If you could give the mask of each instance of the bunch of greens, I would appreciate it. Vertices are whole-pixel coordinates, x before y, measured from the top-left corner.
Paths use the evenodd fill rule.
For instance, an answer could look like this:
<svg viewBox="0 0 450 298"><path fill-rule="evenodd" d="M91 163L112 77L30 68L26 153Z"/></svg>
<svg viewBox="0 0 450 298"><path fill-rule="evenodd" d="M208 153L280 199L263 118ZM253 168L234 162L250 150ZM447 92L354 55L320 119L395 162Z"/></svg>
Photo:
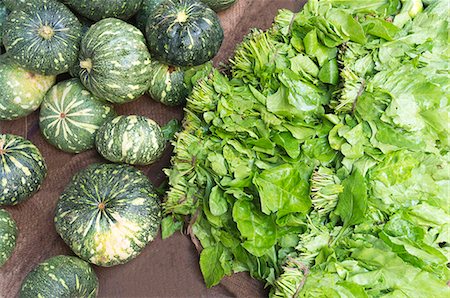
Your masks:
<svg viewBox="0 0 450 298"><path fill-rule="evenodd" d="M450 211L448 196L450 189L449 154L449 54L447 46L449 27L449 9L445 0L426 1L390 0L310 0L301 12L280 11L271 30L252 32L238 48L232 62L230 78L214 71L209 79L198 84L188 101L183 131L176 137L172 169L167 170L171 187L164 204L166 215L162 225L163 237L167 237L184 226L201 252L200 265L207 286L217 285L224 275L245 271L272 286L271 295L276 297L442 297L449 295Z"/></svg>

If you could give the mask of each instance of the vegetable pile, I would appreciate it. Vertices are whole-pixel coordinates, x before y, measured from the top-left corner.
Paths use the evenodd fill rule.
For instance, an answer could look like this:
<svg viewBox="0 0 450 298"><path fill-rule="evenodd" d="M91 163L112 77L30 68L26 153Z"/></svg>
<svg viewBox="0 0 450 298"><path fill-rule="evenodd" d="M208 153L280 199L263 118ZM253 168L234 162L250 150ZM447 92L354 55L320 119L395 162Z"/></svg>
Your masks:
<svg viewBox="0 0 450 298"><path fill-rule="evenodd" d="M237 49L227 76L216 71L206 80L197 85L188 100L183 129L176 137L172 169L166 170L171 186L164 204L163 237L168 237L187 223L187 231L200 251L200 265L207 287L217 285L224 276L244 270L271 286L271 297L444 297L449 295L450 211L448 200L450 181L449 165L449 54L448 50L449 14L448 2L442 0L416 1L380 0L374 1L310 0L301 12L280 11L272 28L266 32L255 30Z"/></svg>

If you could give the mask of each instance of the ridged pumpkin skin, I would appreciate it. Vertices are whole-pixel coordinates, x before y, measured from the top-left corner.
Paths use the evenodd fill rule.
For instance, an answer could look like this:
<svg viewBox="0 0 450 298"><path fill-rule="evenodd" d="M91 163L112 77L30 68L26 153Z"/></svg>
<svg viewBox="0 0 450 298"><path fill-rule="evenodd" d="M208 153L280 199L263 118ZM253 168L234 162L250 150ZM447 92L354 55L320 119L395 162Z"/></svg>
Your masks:
<svg viewBox="0 0 450 298"><path fill-rule="evenodd" d="M161 209L157 194L148 178L140 171L128 165L104 164L93 164L75 175L61 196L57 205L55 218L56 230L75 253L83 259L99 266L112 266L125 263L137 256L148 243L153 240L157 233L160 225Z"/></svg>
<svg viewBox="0 0 450 298"><path fill-rule="evenodd" d="M232 6L236 1L237 0L200 0L207 5L212 9L217 12L225 10Z"/></svg>
<svg viewBox="0 0 450 298"><path fill-rule="evenodd" d="M159 125L151 119L141 116L130 115L132 116L119 116L101 126L96 135L96 148L101 155L108 160L114 162L126 163L136 165L147 165L157 160L161 155L166 145L166 141Z"/></svg>
<svg viewBox="0 0 450 298"><path fill-rule="evenodd" d="M140 30L133 26L121 20L109 18L100 21L93 25L87 32L82 40L79 58L79 73L80 79L84 86L96 96L114 103L124 103L134 100L142 95L147 91L149 84L150 65L151 63L150 54L146 46L144 37Z"/></svg>
<svg viewBox="0 0 450 298"><path fill-rule="evenodd" d="M42 0L36 4L28 6L26 9L13 11L8 17L4 27L4 34L3 41L8 54L22 66L27 69L35 72L47 75L55 75L67 72L76 61L79 49L79 45L81 40L81 25L76 16L63 4L53 0Z"/></svg>
<svg viewBox="0 0 450 298"><path fill-rule="evenodd" d="M194 83L199 80L207 77L212 69L212 65L210 62L196 67L175 67L156 61L152 61L152 69L150 85L148 92L151 98L166 105L171 106L181 105L185 103L186 99L190 94Z"/></svg>
<svg viewBox="0 0 450 298"><path fill-rule="evenodd" d="M41 263L28 274L22 284L19 296L24 298L33 297L84 297L93 298L97 296L98 288L98 280L94 271L88 263L76 257L70 256L64 256L60 255L51 258Z"/></svg>
<svg viewBox="0 0 450 298"><path fill-rule="evenodd" d="M59 83L50 90L45 97L40 109L40 128L43 135L49 143L63 151L71 153L78 153L93 148L95 143L95 135L99 127L105 122L110 120L116 116L113 106L93 96L81 83L78 79L70 79L70 80Z"/></svg>
<svg viewBox="0 0 450 298"><path fill-rule="evenodd" d="M43 157L36 146L29 141L19 136L8 134L0 134L0 186L2 190L0 193L0 205L15 205L27 199L39 189L47 173L47 169Z"/></svg>
<svg viewBox="0 0 450 298"><path fill-rule="evenodd" d="M146 34L149 48L153 56L159 60L167 64L179 66L194 66L203 64L212 59L217 53L223 41L223 31L216 13L201 2L194 0L166 0L149 16L146 29Z"/></svg>
<svg viewBox="0 0 450 298"><path fill-rule="evenodd" d="M11 256L13 252L16 245L17 232L17 227L15 222L11 216L6 210L0 209L0 267L4 265Z"/></svg>
<svg viewBox="0 0 450 298"><path fill-rule="evenodd" d="M29 114L38 109L47 91L52 87L55 82L56 76L45 76L33 73L24 69L23 69L5 55L0 56L0 120L12 120L29 115Z"/></svg>
<svg viewBox="0 0 450 298"><path fill-rule="evenodd" d="M136 15L136 24L139 29L143 32L145 32L147 22L148 18L152 13L164 0L143 0L142 6Z"/></svg>
<svg viewBox="0 0 450 298"><path fill-rule="evenodd" d="M138 11L142 4L142 0L125 0L127 1L119 0L63 0L62 2L66 3L69 6L75 11L81 15L92 20L97 21L106 18L112 17L121 19L125 20L131 17Z"/></svg>

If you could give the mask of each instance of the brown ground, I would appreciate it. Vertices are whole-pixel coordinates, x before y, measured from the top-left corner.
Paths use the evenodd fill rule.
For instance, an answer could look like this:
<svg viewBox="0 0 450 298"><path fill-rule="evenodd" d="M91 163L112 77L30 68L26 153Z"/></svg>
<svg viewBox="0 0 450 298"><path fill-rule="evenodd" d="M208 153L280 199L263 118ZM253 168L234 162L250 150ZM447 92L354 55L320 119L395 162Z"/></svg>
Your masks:
<svg viewBox="0 0 450 298"><path fill-rule="evenodd" d="M71 177L78 171L93 162L102 161L101 157L93 150L77 155L67 154L59 151L44 141L39 132L37 112L25 118L14 121L0 121L0 132L20 135L26 137L39 147L47 162L49 173L40 191L29 200L15 207L7 208L12 214L18 225L20 231L17 247L11 259L0 270L0 297L15 297L26 274L38 263L52 256L60 254L73 254L56 233L53 223L54 208L60 194ZM163 241L159 238L147 246L141 255L127 264L110 268L95 268L100 282L99 297L240 297L258 297L266 295L262 284L253 280L244 272L224 279L221 284L211 289L205 288L198 264L198 255L188 237L178 233L167 240ZM298 10L304 1L300 0L238 0L236 5L227 11L220 14L221 21L225 31L225 40L220 52L214 62L225 62L231 55L235 46L252 27L265 28L269 27L278 9L287 8ZM162 125L173 118L182 119L182 112L180 108L169 108L152 101L146 96L137 101L117 107L117 111L122 114L140 114L154 119ZM155 184L159 184L164 178L161 169L169 165L170 149L163 158L154 165L142 168Z"/></svg>

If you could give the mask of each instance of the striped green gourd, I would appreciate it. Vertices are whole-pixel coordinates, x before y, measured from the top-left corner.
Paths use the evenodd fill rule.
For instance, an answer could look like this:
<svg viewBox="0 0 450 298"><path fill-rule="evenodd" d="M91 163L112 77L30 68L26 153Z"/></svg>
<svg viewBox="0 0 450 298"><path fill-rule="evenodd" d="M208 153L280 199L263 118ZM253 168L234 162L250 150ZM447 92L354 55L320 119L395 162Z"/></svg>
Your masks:
<svg viewBox="0 0 450 298"><path fill-rule="evenodd" d="M33 269L26 277L22 284L19 295L20 298L39 297L78 297L93 298L97 296L99 286L97 277L94 271L88 263L76 257L59 255L46 260Z"/></svg>
<svg viewBox="0 0 450 298"><path fill-rule="evenodd" d="M200 0L207 5L212 9L217 12L225 10L232 6L236 1L237 0Z"/></svg>
<svg viewBox="0 0 450 298"><path fill-rule="evenodd" d="M106 18L112 17L121 19L125 20L130 18L132 16L138 11L141 6L143 0L74 0L63 0L62 2L66 3L70 7L75 11L81 15L92 20L97 21Z"/></svg>
<svg viewBox="0 0 450 298"><path fill-rule="evenodd" d="M39 122L41 131L46 140L56 147L63 151L71 153L78 153L93 148L95 143L95 135L99 127L105 122L110 120L116 116L113 106L93 96L81 83L79 79L70 79L59 83L50 90L45 97L40 109L40 117Z"/></svg>
<svg viewBox="0 0 450 298"><path fill-rule="evenodd" d="M38 109L46 93L55 82L56 76L45 76L33 73L22 68L4 54L0 58L0 120L11 120L26 116Z"/></svg>
<svg viewBox="0 0 450 298"><path fill-rule="evenodd" d="M62 194L57 204L55 219L56 229L62 238L78 256L87 261L100 266L112 266L125 263L137 256L148 243L153 240L157 233L160 225L161 209L158 197L150 180L140 171L131 166L112 164L93 164L76 174Z"/></svg>
<svg viewBox="0 0 450 298"><path fill-rule="evenodd" d="M110 18L99 21L93 25L87 32L82 40L79 58L79 75L82 82L94 95L114 103L122 103L131 101L141 96L147 91L149 84L149 78L151 63L150 54L146 46L144 37L140 30L133 26L121 20Z"/></svg>
<svg viewBox="0 0 450 298"><path fill-rule="evenodd" d="M136 15L136 24L139 29L143 32L145 32L147 21L149 17L152 13L164 0L143 0L142 6Z"/></svg>
<svg viewBox="0 0 450 298"><path fill-rule="evenodd" d="M15 10L10 13L4 26L4 30L3 41L8 54L22 66L27 69L39 73L49 75L55 75L67 72L76 61L79 49L79 45L81 40L81 24L76 17L65 5L54 0L42 0L22 10Z"/></svg>
<svg viewBox="0 0 450 298"><path fill-rule="evenodd" d="M15 205L27 199L39 189L47 173L47 169L43 157L36 146L29 141L19 136L8 134L0 134L0 205Z"/></svg>
<svg viewBox="0 0 450 298"><path fill-rule="evenodd" d="M196 0L166 0L149 16L146 29L146 35L150 51L155 58L168 64L179 66L194 66L203 64L212 59L217 53L222 43L224 37L222 28L217 14L203 3Z"/></svg>
<svg viewBox="0 0 450 298"><path fill-rule="evenodd" d="M150 86L148 92L153 99L166 105L171 106L181 105L185 103L186 99L190 94L195 83L199 80L206 78L212 69L212 63L209 62L203 65L192 67L180 67L172 66L156 61L152 61L152 69L150 78Z"/></svg>
<svg viewBox="0 0 450 298"><path fill-rule="evenodd" d="M4 265L11 256L13 252L16 245L16 241L18 230L15 222L9 213L5 209L0 209L0 267Z"/></svg>
<svg viewBox="0 0 450 298"><path fill-rule="evenodd" d="M136 165L147 165L157 160L162 154L166 146L166 140L160 127L156 122L148 118L141 116L129 115L131 116L119 116L101 126L96 136L96 148L101 155L109 161L125 163Z"/></svg>

